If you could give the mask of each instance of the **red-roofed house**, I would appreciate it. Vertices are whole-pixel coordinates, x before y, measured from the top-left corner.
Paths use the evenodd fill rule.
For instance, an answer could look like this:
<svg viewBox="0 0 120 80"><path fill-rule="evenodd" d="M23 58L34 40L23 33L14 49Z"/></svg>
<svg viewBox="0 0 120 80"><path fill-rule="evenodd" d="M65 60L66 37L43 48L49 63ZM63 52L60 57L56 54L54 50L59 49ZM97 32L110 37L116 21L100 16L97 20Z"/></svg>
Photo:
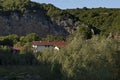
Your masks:
<svg viewBox="0 0 120 80"><path fill-rule="evenodd" d="M64 47L68 44L64 41L34 41L32 45L33 49L34 47L35 52L41 51L42 50L54 48L56 50L58 50L62 47Z"/></svg>

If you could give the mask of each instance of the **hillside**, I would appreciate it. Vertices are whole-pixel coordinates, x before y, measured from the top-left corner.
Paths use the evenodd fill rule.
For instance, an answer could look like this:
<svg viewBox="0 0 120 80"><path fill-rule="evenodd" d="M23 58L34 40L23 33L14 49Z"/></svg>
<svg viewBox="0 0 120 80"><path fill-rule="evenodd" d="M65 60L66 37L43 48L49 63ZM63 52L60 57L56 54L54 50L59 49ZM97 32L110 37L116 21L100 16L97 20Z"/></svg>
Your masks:
<svg viewBox="0 0 120 80"><path fill-rule="evenodd" d="M31 0L24 0L21 2L18 0L12 0L14 1L8 0L3 0L5 1L1 1L0 8L0 35L7 35L11 34L24 35L31 33L36 33L40 36L45 36L49 34L56 35L64 36L65 37L69 34L75 33L73 32L77 29L78 29L79 26L86 27L94 31L94 34L106 35L107 36L111 33L114 35L118 35L120 34L119 30L120 32L120 9L116 9L98 8L94 8L90 9L85 7L81 9L80 8L74 9L69 9L63 10L58 8L51 4L42 4L30 1Z"/></svg>
<svg viewBox="0 0 120 80"><path fill-rule="evenodd" d="M67 33L64 28L60 26L56 23L52 21L51 20L49 16L47 15L46 10L44 10L40 4L32 2L29 2L29 5L24 7L20 9L18 8L19 9L15 8L20 6L16 5L16 6L12 8L10 5L12 5L12 2L9 3L11 3L9 6L5 6L5 4L10 4L8 3L3 2L1 5L3 4L4 6L1 7L0 12L0 35L7 35L11 34L24 35L31 33L36 33L40 36L45 36L49 34L55 35L59 35L66 36L67 34ZM11 7L11 9L8 9L6 8ZM22 9L26 8L25 9L25 10Z"/></svg>
<svg viewBox="0 0 120 80"><path fill-rule="evenodd" d="M117 34L115 33L120 33L120 9L118 8L119 9L114 9L100 8L91 8L93 9L85 8L81 9L77 8L78 9L67 9L66 11L79 18L79 20L87 24L95 27L100 30L102 35L105 34L103 35L108 35L110 33Z"/></svg>

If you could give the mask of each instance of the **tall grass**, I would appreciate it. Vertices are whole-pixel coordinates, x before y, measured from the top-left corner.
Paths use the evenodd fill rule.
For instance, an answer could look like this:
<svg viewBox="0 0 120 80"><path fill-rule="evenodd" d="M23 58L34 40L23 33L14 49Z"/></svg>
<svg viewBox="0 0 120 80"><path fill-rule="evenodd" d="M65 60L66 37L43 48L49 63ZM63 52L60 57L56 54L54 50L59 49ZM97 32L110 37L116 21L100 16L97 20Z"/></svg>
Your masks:
<svg viewBox="0 0 120 80"><path fill-rule="evenodd" d="M70 44L69 45L67 49L63 52L65 60L64 58L63 60L65 61L61 61L63 70L66 74L67 76L73 80L105 80L111 80L118 79L118 75L119 71L120 70L118 66L120 66L119 62L118 60L120 56L120 43L117 41L111 38L100 37L98 36L94 36L93 38L88 40L84 40L81 38L74 38ZM117 60L118 62L116 62Z"/></svg>

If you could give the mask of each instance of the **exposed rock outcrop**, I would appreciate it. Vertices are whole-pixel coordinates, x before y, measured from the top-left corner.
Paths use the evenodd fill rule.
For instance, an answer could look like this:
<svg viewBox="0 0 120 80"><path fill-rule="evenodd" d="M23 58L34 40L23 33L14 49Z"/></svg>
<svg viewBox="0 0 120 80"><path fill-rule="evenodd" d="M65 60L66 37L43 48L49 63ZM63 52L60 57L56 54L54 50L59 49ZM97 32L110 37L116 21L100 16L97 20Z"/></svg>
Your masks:
<svg viewBox="0 0 120 80"><path fill-rule="evenodd" d="M45 11L41 9L42 10L40 10L36 12L28 11L30 10L23 12L25 13L16 12L18 11L14 12L6 12L6 14L2 15L0 15L0 35L7 35L11 34L24 35L31 33L36 33L41 36L45 36L49 34L57 35L61 35L65 36L66 32L64 28L59 26L59 25L56 24L58 23L53 23L49 17L50 16L47 16Z"/></svg>

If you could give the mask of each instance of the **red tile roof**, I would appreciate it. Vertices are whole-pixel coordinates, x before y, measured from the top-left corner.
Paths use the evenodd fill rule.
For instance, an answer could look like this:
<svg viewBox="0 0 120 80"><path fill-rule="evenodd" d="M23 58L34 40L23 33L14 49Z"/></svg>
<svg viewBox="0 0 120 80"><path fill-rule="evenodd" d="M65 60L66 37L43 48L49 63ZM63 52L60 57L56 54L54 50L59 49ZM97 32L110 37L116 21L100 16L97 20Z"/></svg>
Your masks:
<svg viewBox="0 0 120 80"><path fill-rule="evenodd" d="M34 45L42 46L46 45L50 45L52 44L48 41L34 41L33 44Z"/></svg>
<svg viewBox="0 0 120 80"><path fill-rule="evenodd" d="M54 46L60 47L58 48L65 47L67 44L67 42L63 41L53 41Z"/></svg>
<svg viewBox="0 0 120 80"><path fill-rule="evenodd" d="M51 46L64 47L68 44L67 43L66 41L35 41L34 40L33 45L44 46Z"/></svg>

